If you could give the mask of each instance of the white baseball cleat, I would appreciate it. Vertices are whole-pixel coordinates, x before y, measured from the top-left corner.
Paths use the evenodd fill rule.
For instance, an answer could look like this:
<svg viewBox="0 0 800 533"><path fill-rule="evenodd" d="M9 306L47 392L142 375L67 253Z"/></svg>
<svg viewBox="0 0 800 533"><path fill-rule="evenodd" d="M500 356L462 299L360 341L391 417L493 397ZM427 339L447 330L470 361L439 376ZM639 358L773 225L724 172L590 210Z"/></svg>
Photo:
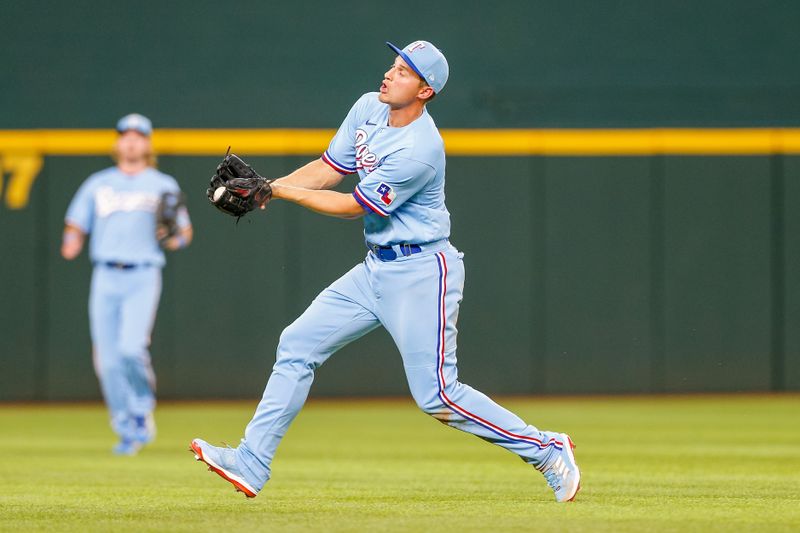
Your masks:
<svg viewBox="0 0 800 533"><path fill-rule="evenodd" d="M223 448L213 446L201 439L194 439L191 444L191 451L194 452L196 460L201 461L207 464L209 469L234 485L237 490L244 493L249 498L255 498L259 491L246 481L243 474L237 465L235 455L235 450L231 448Z"/></svg>
<svg viewBox="0 0 800 533"><path fill-rule="evenodd" d="M555 493L556 502L566 502L573 501L580 488L580 471L574 457L573 450L575 446L570 438L565 432L557 436L561 441L561 448L559 453L545 465L537 469L542 472L548 484Z"/></svg>

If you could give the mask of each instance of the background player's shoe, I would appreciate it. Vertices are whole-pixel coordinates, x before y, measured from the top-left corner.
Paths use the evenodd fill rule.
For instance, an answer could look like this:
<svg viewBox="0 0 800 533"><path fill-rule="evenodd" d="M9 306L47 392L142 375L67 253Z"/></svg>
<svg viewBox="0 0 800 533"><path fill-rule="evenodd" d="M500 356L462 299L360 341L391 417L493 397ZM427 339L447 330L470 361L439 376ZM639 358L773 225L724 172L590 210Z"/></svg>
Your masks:
<svg viewBox="0 0 800 533"><path fill-rule="evenodd" d="M543 473L548 484L554 492L557 502L564 502L573 501L580 487L580 472L575 460L573 452L574 445L570 438L567 434L563 433L558 435L563 444L562 449L541 468L536 468Z"/></svg>
<svg viewBox="0 0 800 533"><path fill-rule="evenodd" d="M116 455L132 456L137 454L142 445L135 440L127 438L121 438L121 440L112 448L112 452Z"/></svg>
<svg viewBox="0 0 800 533"><path fill-rule="evenodd" d="M154 418L152 413L149 413L144 416L133 416L134 424L134 440L143 445L148 444L154 440L156 435L156 427Z"/></svg>
<svg viewBox="0 0 800 533"><path fill-rule="evenodd" d="M201 439L194 439L191 444L191 450L194 452L196 460L205 462L209 466L209 470L214 472L234 485L238 491L243 492L247 497L252 498L258 494L258 489L246 481L243 473L236 463L235 450L231 448L223 448L213 446Z"/></svg>

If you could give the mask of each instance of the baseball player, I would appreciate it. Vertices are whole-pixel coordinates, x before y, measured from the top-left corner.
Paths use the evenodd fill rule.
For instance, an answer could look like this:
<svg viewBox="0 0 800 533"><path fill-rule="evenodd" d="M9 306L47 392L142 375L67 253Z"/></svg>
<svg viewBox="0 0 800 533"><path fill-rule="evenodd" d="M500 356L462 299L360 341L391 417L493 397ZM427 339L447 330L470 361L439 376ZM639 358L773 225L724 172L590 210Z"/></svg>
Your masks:
<svg viewBox="0 0 800 533"><path fill-rule="evenodd" d="M281 439L306 400L316 369L339 349L381 325L389 331L401 354L411 393L420 408L443 423L507 449L543 473L559 502L573 500L579 488L580 474L568 434L539 430L458 379L456 364L456 324L464 283L463 255L449 242L450 218L445 203L445 157L442 139L425 105L444 89L450 71L444 55L428 41L416 41L401 49L387 42L396 55L377 92L366 93L354 104L322 157L275 181L257 178L258 197L288 200L321 214L350 219L363 218L367 257L322 292L299 318L282 332L277 350L277 361L260 402L238 448L218 448L198 438L190 443L195 456L249 497L255 497L270 477L270 466ZM359 182L350 195L332 190L348 174L358 174ZM228 194L221 188L213 195L214 180L208 196L224 212ZM240 181L227 192L249 198L244 181ZM261 201L249 208L264 207L266 200Z"/></svg>
<svg viewBox="0 0 800 533"><path fill-rule="evenodd" d="M153 415L155 404L155 379L148 349L161 291L161 270L165 263L164 249L172 251L189 245L193 234L187 209L180 200L180 189L174 178L155 169L151 140L152 126L150 120L140 114L129 114L118 121L113 156L117 165L93 174L86 179L73 198L66 213L61 252L64 259L71 260L80 255L86 236L90 235L90 258L93 265L89 309L94 365L109 412L111 425L119 440L112 450L117 455L135 455L142 446L154 440L156 430ZM173 220L164 220L165 209L172 212Z"/></svg>

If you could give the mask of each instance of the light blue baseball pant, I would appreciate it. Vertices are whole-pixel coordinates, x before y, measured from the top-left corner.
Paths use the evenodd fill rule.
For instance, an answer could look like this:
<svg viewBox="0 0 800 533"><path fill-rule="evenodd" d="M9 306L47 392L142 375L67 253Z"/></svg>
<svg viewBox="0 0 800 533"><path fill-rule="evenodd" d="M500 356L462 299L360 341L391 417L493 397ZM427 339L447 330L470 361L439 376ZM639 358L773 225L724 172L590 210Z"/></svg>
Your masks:
<svg viewBox="0 0 800 533"><path fill-rule="evenodd" d="M464 275L463 255L445 241L432 250L384 263L370 252L365 260L324 290L298 319L283 331L277 351L277 361L257 409L236 452L237 461L248 481L259 490L270 477L270 465L280 441L307 398L315 370L336 351L381 325L387 329L400 351L413 398L422 410L446 424L508 449L530 464L537 465L547 460L550 453L561 448L562 444L555 433L541 432L478 391L458 381L456 362L456 322L463 291Z"/></svg>
<svg viewBox="0 0 800 533"><path fill-rule="evenodd" d="M95 369L110 416L112 429L122 438L133 438L133 417L145 416L155 409L155 377L151 364L149 350L150 340L161 292L161 268L154 266L142 266L127 270L120 270L98 264L93 271L89 303L90 325L93 345Z"/></svg>

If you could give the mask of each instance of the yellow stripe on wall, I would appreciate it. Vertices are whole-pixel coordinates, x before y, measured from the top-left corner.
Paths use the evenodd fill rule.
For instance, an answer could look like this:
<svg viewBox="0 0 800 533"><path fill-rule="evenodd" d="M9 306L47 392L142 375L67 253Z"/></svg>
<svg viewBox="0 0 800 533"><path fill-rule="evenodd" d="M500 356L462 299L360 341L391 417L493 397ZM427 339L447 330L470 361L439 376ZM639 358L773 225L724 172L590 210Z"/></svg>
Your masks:
<svg viewBox="0 0 800 533"><path fill-rule="evenodd" d="M675 155L745 155L800 154L800 128L696 129L446 129L442 131L448 155L455 156L620 156ZM325 150L336 130L326 129L157 129L152 137L156 151L163 155L222 156L229 145L240 155L318 155ZM0 153L33 153L41 155L108 155L117 134L112 130L67 129L36 130L0 130Z"/></svg>

